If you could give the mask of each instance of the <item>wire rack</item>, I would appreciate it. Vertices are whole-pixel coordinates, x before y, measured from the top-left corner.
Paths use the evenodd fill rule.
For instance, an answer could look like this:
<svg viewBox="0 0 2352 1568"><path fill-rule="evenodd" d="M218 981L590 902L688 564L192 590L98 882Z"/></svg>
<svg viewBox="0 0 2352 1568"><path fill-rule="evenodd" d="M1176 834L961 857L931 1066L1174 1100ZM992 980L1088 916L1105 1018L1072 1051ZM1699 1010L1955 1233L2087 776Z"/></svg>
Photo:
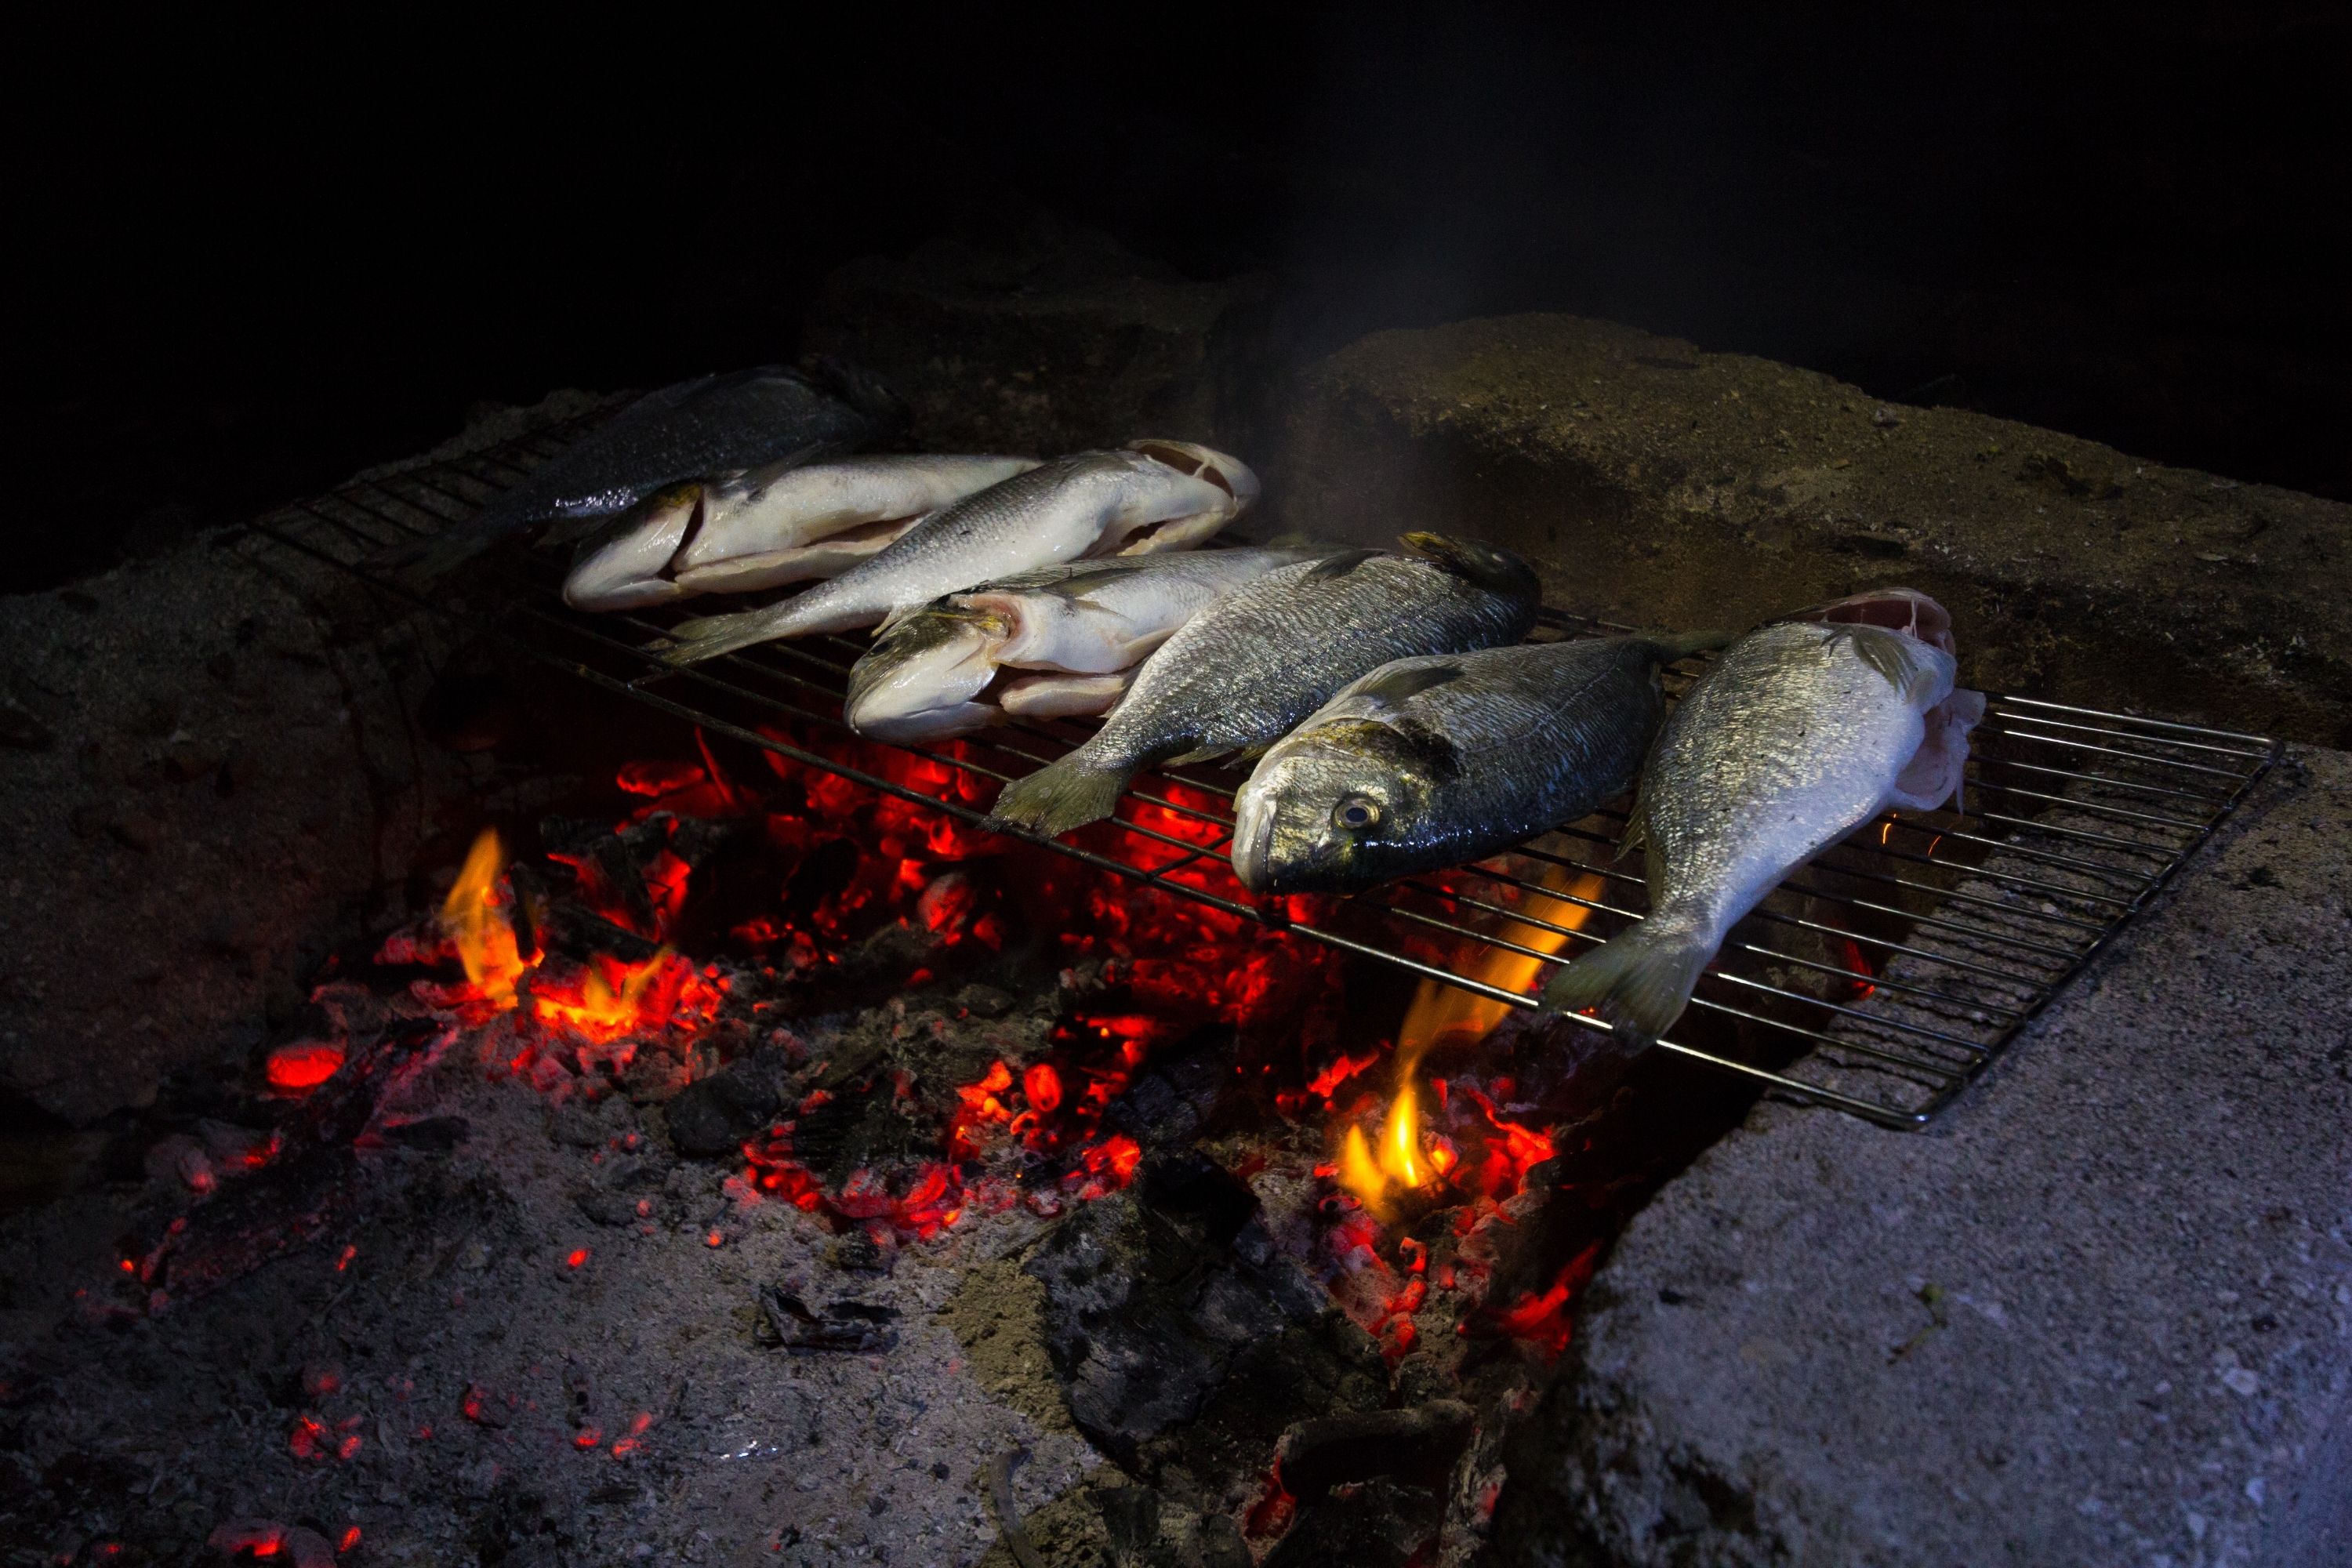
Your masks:
<svg viewBox="0 0 2352 1568"><path fill-rule="evenodd" d="M1964 811L1881 817L1794 875L1734 931L1663 1051L1891 1127L1923 1126L1985 1069L2026 1022L2164 886L2279 757L2279 742L2265 738L1996 693L1975 736ZM1139 781L1114 820L1050 847L1101 868L1517 1008L1528 1009L1555 965L1640 919L1647 900L1638 866L1617 859L1628 800L1478 864L1403 881L1348 900L1253 900L1224 861L1238 772L1213 766L1165 770ZM560 562L515 548L495 553L464 582L469 614L487 596L494 632L526 655L680 720L981 825L982 813L895 782L779 733L848 738L840 697L863 640L833 637L768 646L682 669L664 666L639 651L672 617L658 614L582 616L562 604ZM252 523L248 536L352 574L393 601L444 609L370 566L374 553L460 521L578 434L577 423L478 453L357 481ZM1082 725L1006 726L940 749L907 748L940 764L1002 782L1045 763L1084 738ZM1548 609L1534 636L1541 640L1629 629ZM1695 664L1668 672L1669 696L1686 686ZM1162 832L1171 812L1190 832Z"/></svg>

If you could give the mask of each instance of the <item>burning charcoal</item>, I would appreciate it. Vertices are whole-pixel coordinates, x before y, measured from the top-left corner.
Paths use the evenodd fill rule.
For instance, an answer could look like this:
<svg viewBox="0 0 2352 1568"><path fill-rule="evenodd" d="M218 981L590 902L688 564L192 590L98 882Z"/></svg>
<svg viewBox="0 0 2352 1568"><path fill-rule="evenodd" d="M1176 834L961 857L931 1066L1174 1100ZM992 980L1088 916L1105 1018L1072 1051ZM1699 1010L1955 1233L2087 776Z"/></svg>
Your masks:
<svg viewBox="0 0 2352 1568"><path fill-rule="evenodd" d="M846 885L858 868L860 855L857 847L845 838L832 838L813 849L793 870L783 889L782 910L797 923L804 923L826 896Z"/></svg>
<svg viewBox="0 0 2352 1568"><path fill-rule="evenodd" d="M773 1089L742 1069L730 1069L693 1082L668 1101L665 1108L671 1142L679 1153L692 1157L712 1157L736 1154L746 1140L761 1130L780 1106Z"/></svg>
<svg viewBox="0 0 2352 1568"><path fill-rule="evenodd" d="M1261 1568L1404 1568L1435 1535L1441 1521L1434 1496L1423 1489L1401 1487L1384 1479L1376 1479L1303 1506L1295 1522L1261 1564Z"/></svg>
<svg viewBox="0 0 2352 1568"><path fill-rule="evenodd" d="M800 1297L773 1286L761 1290L760 1300L765 1325L781 1347L795 1352L869 1352L888 1351L898 1341L892 1325L898 1316L895 1309L852 1300L835 1301L820 1313L812 1310Z"/></svg>
<svg viewBox="0 0 2352 1568"><path fill-rule="evenodd" d="M530 917L528 937L544 951L583 961L600 954L608 954L625 963L641 964L654 957L660 945L617 924L570 898L541 898L523 900Z"/></svg>
<svg viewBox="0 0 2352 1568"><path fill-rule="evenodd" d="M1131 1187L1083 1207L1048 1237L1025 1268L1046 1286L1045 1338L1076 1423L1089 1438L1132 1464L1139 1443L1196 1416L1247 1349L1323 1317L1328 1309L1323 1292L1266 1243L1249 1189L1205 1157L1192 1152L1149 1157Z"/></svg>
<svg viewBox="0 0 2352 1568"><path fill-rule="evenodd" d="M233 1559L247 1553L251 1559L284 1560L292 1568L332 1568L337 1557L334 1549L321 1534L299 1525L285 1525L268 1520L242 1519L226 1521L213 1531L205 1544L214 1552Z"/></svg>
<svg viewBox="0 0 2352 1568"><path fill-rule="evenodd" d="M1015 996L994 986L978 983L964 985L953 997L954 1005L974 1017L991 1019L1003 1017L1017 1005Z"/></svg>
<svg viewBox="0 0 2352 1568"><path fill-rule="evenodd" d="M1441 1488L1471 1436L1475 1416L1469 1405L1452 1400L1436 1400L1414 1408L1342 1413L1301 1422L1286 1431L1276 1453L1284 1487L1305 1503L1337 1487L1381 1476L1432 1489Z"/></svg>
<svg viewBox="0 0 2352 1568"><path fill-rule="evenodd" d="M1154 1059L1108 1110L1103 1120L1104 1128L1131 1135L1147 1150L1181 1148L1191 1143L1207 1119L1231 1074L1237 1034L1229 1026L1211 1025L1198 1029Z"/></svg>

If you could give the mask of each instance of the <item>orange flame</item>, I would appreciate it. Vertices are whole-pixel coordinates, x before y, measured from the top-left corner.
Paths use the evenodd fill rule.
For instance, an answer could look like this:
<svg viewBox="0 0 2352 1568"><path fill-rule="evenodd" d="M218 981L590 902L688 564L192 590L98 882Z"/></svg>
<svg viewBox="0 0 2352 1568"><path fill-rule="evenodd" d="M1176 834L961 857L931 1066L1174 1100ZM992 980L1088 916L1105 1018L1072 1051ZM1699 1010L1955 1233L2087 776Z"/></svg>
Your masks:
<svg viewBox="0 0 2352 1568"><path fill-rule="evenodd" d="M1535 956L1497 946L1486 949L1464 972L1467 977L1508 993L1528 994L1546 963L1567 945L1570 934L1581 929L1593 911L1577 900L1597 901L1606 887L1598 874L1547 864L1541 876L1545 891L1528 895L1526 904L1547 904L1546 910L1522 907L1525 913L1545 924L1507 921L1501 935L1542 955ZM1452 1034L1483 1039L1512 1011L1509 1005L1486 995L1432 979L1422 982L1399 1033L1399 1063L1408 1066L1431 1046Z"/></svg>
<svg viewBox="0 0 2352 1568"><path fill-rule="evenodd" d="M629 964L608 959L589 965L576 997L567 997L535 989L532 1012L542 1021L567 1026L593 1041L604 1041L630 1032L652 1020L646 1016L646 992L676 955L666 946L642 963ZM607 968L618 972L617 985Z"/></svg>
<svg viewBox="0 0 2352 1568"><path fill-rule="evenodd" d="M1452 1036L1481 1040L1512 1011L1508 1003L1431 978L1422 983L1401 1026L1396 1054L1396 1083L1376 1150L1361 1127L1351 1124L1344 1134L1336 1172L1341 1184L1376 1215L1386 1218L1397 1194L1433 1184L1456 1163L1455 1151L1442 1141L1423 1136L1413 1079L1420 1059L1432 1047ZM1558 953L1592 912L1586 905L1570 900L1596 900L1604 888L1598 874L1547 865L1541 892L1528 895L1528 905L1540 901L1551 908L1526 911L1545 923L1510 922L1508 937L1535 954L1496 946L1486 949L1465 972L1467 977L1508 993L1527 994L1550 955Z"/></svg>
<svg viewBox="0 0 2352 1568"><path fill-rule="evenodd" d="M476 838L442 908L441 923L458 953L469 984L481 998L503 1012L518 1004L517 984L528 967L520 953L513 927L506 913L498 885L504 867L502 846L495 829L485 827Z"/></svg>

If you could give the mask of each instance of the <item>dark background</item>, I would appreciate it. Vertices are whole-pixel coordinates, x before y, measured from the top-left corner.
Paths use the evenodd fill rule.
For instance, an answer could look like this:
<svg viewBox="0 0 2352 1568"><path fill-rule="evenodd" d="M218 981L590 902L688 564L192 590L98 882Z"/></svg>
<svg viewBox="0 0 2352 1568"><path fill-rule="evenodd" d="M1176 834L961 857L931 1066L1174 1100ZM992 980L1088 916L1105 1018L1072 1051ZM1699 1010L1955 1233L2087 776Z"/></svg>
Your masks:
<svg viewBox="0 0 2352 1568"><path fill-rule="evenodd" d="M1574 7L1431 16L1421 7L1305 8L1248 17L1173 8L1070 23L997 15L949 23L896 8L867 28L601 40L597 58L551 58L542 40L387 37L266 63L207 38L134 63L105 39L51 44L19 90L5 199L16 237L5 587L44 587L448 436L477 400L528 402L562 384L611 389L793 354L799 316L826 271L848 258L1056 212L1197 276L1272 268L1312 352L1375 328L1538 307L1589 313L1828 371L1886 397L1962 404L2095 437L2139 455L2351 499L2352 223L2343 162L2352 34L2342 6L2259 4L2168 8L1952 6L1647 8L1633 22Z"/></svg>

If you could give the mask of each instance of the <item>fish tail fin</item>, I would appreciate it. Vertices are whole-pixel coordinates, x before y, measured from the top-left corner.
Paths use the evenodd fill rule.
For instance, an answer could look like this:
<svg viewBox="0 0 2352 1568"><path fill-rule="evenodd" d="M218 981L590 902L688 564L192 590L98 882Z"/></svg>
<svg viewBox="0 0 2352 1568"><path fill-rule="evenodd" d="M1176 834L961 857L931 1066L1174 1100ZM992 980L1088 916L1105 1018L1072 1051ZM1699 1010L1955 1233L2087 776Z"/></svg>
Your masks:
<svg viewBox="0 0 2352 1568"><path fill-rule="evenodd" d="M697 663L792 634L788 617L776 614L772 608L688 618L675 625L667 637L648 645L646 650L656 654L667 664L683 665Z"/></svg>
<svg viewBox="0 0 2352 1568"><path fill-rule="evenodd" d="M1541 995L1544 1007L1567 1014L1594 1009L1622 1040L1643 1048L1654 1044L1682 1014L1716 945L1698 931L1664 929L1645 922L1573 961L1555 975Z"/></svg>
<svg viewBox="0 0 2352 1568"><path fill-rule="evenodd" d="M1051 838L1111 816L1132 773L1124 766L1101 764L1087 757L1083 749L1004 786L989 818L992 826L1023 828Z"/></svg>

